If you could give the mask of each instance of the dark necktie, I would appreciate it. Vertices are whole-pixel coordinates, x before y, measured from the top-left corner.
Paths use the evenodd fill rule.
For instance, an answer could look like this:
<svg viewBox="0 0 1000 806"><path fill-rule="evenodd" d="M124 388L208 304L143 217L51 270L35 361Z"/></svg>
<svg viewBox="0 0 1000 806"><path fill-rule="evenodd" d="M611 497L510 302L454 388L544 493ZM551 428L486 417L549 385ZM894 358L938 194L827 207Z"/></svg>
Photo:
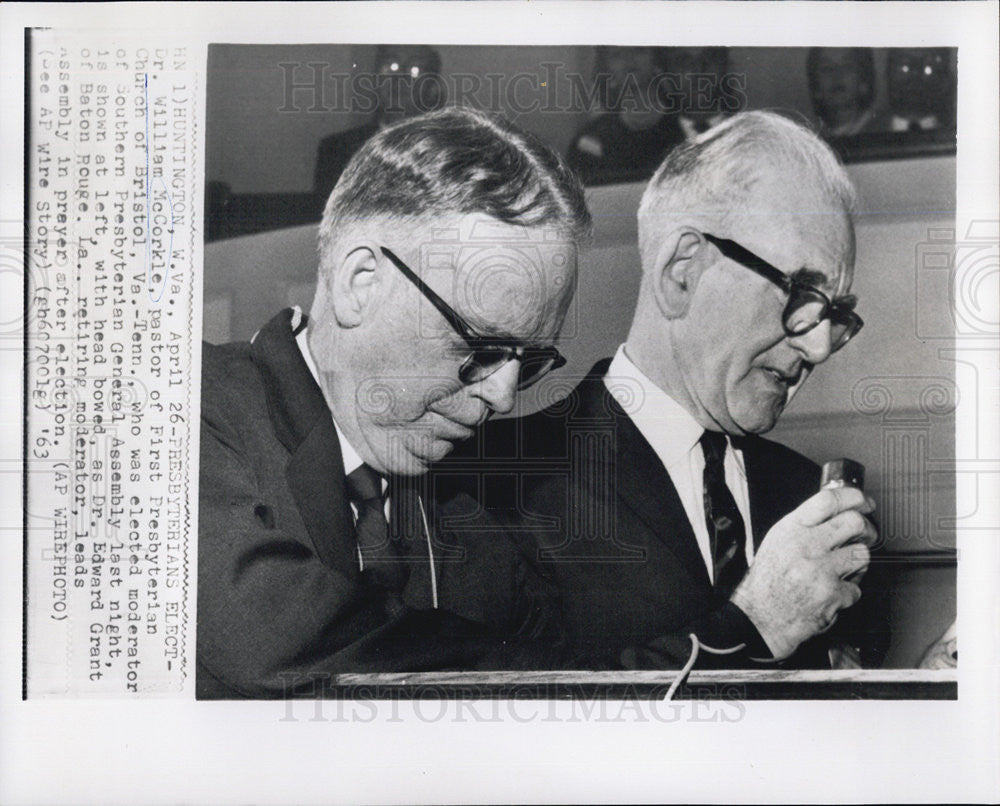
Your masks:
<svg viewBox="0 0 1000 806"><path fill-rule="evenodd" d="M348 493L357 510L355 533L361 556L364 574L388 591L400 591L405 580L405 571L389 538L388 524L384 510L385 500L382 489L382 477L368 465L364 464L346 477L346 485Z"/></svg>
<svg viewBox="0 0 1000 806"><path fill-rule="evenodd" d="M726 435L717 432L705 431L700 440L705 459L703 502L712 551L714 571L714 584L717 591L728 597L743 578L748 568L745 546L746 534L745 525L734 498L725 480L724 459L727 444Z"/></svg>

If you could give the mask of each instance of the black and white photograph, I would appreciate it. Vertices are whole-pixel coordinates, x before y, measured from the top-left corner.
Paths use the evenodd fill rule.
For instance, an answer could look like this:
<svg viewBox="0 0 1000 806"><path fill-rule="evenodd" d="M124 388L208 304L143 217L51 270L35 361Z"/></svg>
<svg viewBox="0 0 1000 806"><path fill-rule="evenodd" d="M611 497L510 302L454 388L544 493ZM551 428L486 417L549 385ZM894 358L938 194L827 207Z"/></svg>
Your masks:
<svg viewBox="0 0 1000 806"><path fill-rule="evenodd" d="M817 802L991 802L1000 797L997 572L1000 567L998 398L1000 239L996 1L462 2L8 4L1 10L5 99L0 264L10 429L0 632L0 800L6 803Z"/></svg>
<svg viewBox="0 0 1000 806"><path fill-rule="evenodd" d="M930 234L955 228L955 48L467 47L421 45L208 47L205 337L229 343L203 352L197 693L205 698L320 695L344 674L452 671L766 671L754 696L955 697L955 687L937 678L833 678L839 685L795 681L796 670L934 669L955 667L954 363L939 357L949 338L920 338L947 306L931 267L941 248ZM621 677L662 696L676 675ZM583 677L551 675L537 692L544 697ZM515 675L467 677L488 687L526 681Z"/></svg>

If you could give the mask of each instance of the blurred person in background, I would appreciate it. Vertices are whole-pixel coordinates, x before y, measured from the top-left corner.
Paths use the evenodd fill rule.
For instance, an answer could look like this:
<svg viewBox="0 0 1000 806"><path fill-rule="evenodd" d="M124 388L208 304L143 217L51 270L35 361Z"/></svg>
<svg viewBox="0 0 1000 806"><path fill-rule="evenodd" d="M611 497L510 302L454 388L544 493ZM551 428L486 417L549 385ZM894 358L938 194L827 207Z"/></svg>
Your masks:
<svg viewBox="0 0 1000 806"><path fill-rule="evenodd" d="M806 61L808 83L814 110L821 123L821 134L828 138L852 136L872 130L874 124L875 72L873 53L870 48L822 48L816 47L809 50Z"/></svg>
<svg viewBox="0 0 1000 806"><path fill-rule="evenodd" d="M397 121L442 108L448 99L440 77L441 61L439 53L429 45L398 45L378 45L375 56L375 87L378 97L377 107L371 120L362 125L328 135L319 143L315 168L313 189L318 209L322 208L345 166L356 151L376 132Z"/></svg>
<svg viewBox="0 0 1000 806"><path fill-rule="evenodd" d="M723 121L735 112L745 107L745 97L737 76L731 73L728 47L680 47L670 49L667 64L669 73L677 77L681 88L680 103L676 113L677 124L684 136L685 142L691 142L700 134Z"/></svg>
<svg viewBox="0 0 1000 806"><path fill-rule="evenodd" d="M666 105L658 95L661 77L666 71L666 49L654 47L600 47L596 49L594 77L604 112L581 128L573 139L566 159L586 183L645 178L650 177L667 151L685 139L675 116L668 114Z"/></svg>
<svg viewBox="0 0 1000 806"><path fill-rule="evenodd" d="M888 130L895 132L916 132L955 128L955 102L954 93L955 83L952 74L949 48L894 48L889 51L888 62L889 121Z"/></svg>

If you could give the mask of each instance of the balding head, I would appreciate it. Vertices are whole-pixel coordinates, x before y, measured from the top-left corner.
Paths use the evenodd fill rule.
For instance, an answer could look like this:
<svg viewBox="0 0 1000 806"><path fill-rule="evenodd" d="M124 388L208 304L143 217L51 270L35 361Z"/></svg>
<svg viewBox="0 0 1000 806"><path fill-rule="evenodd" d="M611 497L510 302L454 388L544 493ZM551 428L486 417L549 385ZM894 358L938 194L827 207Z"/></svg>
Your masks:
<svg viewBox="0 0 1000 806"><path fill-rule="evenodd" d="M577 244L591 228L582 188L564 161L536 138L501 119L474 110L453 108L401 121L377 133L352 157L329 198L320 230L320 268L309 328L309 343L334 420L367 463L385 473L419 475L492 414L508 412L524 379L520 372L540 355L550 357L575 286ZM485 362L491 373L470 372L468 366Z"/></svg>
<svg viewBox="0 0 1000 806"><path fill-rule="evenodd" d="M639 207L639 241L643 273L640 295L627 345L630 356L652 380L686 408L703 427L737 434L770 430L787 402L789 389L813 366L826 360L834 348L832 323L825 317L809 331L789 336L782 321L789 298L788 279L806 286L849 309L852 303L848 293L853 275L854 236L851 212L855 202L853 187L833 152L815 134L773 113L751 112L733 117L670 154L650 181ZM768 278L755 269L759 261L737 259L748 252L774 267ZM742 249L722 251L719 244L738 244Z"/></svg>
<svg viewBox="0 0 1000 806"><path fill-rule="evenodd" d="M852 211L856 202L855 191L842 165L827 144L812 132L784 117L770 112L754 111L736 115L701 135L693 142L682 144L670 152L646 187L638 212L639 247L644 269L650 264L664 235L681 223L698 223L717 227L726 225L733 217L746 217L754 188L763 178L783 174L798 174L812 184L818 192L848 212Z"/></svg>

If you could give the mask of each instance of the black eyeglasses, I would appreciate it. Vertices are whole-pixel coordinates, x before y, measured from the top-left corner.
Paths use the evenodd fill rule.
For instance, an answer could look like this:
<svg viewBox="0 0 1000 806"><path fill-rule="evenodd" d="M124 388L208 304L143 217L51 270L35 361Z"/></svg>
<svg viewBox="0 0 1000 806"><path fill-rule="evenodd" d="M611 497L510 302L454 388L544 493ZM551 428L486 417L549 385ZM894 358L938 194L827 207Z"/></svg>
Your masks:
<svg viewBox="0 0 1000 806"><path fill-rule="evenodd" d="M418 289L441 314L468 345L471 351L459 368L458 377L465 384L477 383L492 375L512 360L517 360L520 364L517 389L522 390L536 383L547 373L564 365L566 361L555 347L535 347L516 345L505 339L484 336L475 332L470 325L399 258L389 249L383 246L381 251Z"/></svg>
<svg viewBox="0 0 1000 806"><path fill-rule="evenodd" d="M837 351L850 341L863 327L863 321L853 310L854 300L833 301L822 291L787 275L783 272L734 241L703 233L705 239L716 247L726 257L755 272L784 290L788 296L782 318L783 328L788 336L799 336L809 332L825 320L829 319L831 330L831 352Z"/></svg>

